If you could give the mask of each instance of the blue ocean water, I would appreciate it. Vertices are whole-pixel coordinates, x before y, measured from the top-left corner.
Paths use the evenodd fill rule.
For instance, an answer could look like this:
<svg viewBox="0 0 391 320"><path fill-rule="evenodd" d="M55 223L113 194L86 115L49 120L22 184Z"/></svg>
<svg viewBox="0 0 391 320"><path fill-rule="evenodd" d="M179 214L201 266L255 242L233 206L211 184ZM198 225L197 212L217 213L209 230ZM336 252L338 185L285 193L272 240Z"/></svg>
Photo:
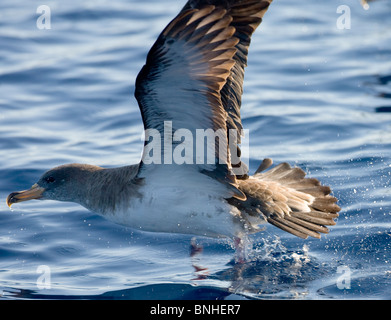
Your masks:
<svg viewBox="0 0 391 320"><path fill-rule="evenodd" d="M276 0L265 15L264 21L253 37L246 74L242 111L243 125L249 130L250 168L253 172L264 157L272 157L275 163L287 161L332 187L342 209L337 225L320 240L301 240L270 226L263 232L253 236L249 262L239 265L232 262L234 251L229 242L199 237L197 241L205 248L201 254L191 258L189 251L191 236L147 233L116 225L74 204L35 201L14 205L11 212L4 202L10 192L29 188L48 168L71 162L88 163L107 167L120 166L138 162L141 154L141 117L133 95L135 78L144 63L147 52L162 29L184 5L184 0L153 0L45 1L51 12L50 29L40 29L37 23L41 14L36 12L41 2L2 0L0 6L0 299L333 299L391 299L391 89L391 3L382 0L372 2L366 11L358 0L302 1Z"/></svg>

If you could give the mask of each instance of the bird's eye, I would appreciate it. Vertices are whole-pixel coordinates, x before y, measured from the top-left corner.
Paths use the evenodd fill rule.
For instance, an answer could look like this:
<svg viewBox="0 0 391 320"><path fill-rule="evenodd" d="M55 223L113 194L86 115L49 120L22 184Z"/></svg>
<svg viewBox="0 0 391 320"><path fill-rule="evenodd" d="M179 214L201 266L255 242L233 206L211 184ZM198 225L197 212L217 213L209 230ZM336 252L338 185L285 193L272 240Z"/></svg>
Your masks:
<svg viewBox="0 0 391 320"><path fill-rule="evenodd" d="M49 178L48 176L45 180L46 182L51 183L55 182L55 178L51 176Z"/></svg>

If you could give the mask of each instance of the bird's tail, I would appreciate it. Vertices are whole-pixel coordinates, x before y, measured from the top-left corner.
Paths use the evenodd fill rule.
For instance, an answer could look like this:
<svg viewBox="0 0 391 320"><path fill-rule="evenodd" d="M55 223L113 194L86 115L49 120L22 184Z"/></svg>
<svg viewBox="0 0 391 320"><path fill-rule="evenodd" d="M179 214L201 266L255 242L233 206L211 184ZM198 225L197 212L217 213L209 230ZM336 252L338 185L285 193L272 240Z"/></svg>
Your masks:
<svg viewBox="0 0 391 320"><path fill-rule="evenodd" d="M248 221L251 229L252 221L257 221L261 217L268 222L281 229L302 238L312 237L319 238L321 233L329 233L327 226L335 224L334 218L338 217L338 212L341 208L336 204L337 199L330 195L331 189L327 186L322 186L318 180L313 178L305 178L305 172L299 168L293 168L287 163L282 163L269 170L267 170L272 164L272 159L265 159L252 177L251 175L248 179L239 181L239 189L246 195L247 199L236 204L243 214L243 218ZM254 227L253 231L257 231Z"/></svg>

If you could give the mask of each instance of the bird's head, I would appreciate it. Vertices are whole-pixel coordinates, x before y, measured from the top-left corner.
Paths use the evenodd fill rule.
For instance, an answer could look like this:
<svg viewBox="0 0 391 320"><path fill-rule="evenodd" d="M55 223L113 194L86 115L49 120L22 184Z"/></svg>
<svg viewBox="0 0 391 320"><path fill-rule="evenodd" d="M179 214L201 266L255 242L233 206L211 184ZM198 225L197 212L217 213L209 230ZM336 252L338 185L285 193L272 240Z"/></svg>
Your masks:
<svg viewBox="0 0 391 320"><path fill-rule="evenodd" d="M85 189L84 187L92 173L103 168L94 166L81 164L68 164L66 165L58 166L44 173L41 177L30 189L18 192L11 193L7 198L6 203L10 207L15 203L17 203L34 199L47 200L70 201L80 203L82 203L85 196Z"/></svg>

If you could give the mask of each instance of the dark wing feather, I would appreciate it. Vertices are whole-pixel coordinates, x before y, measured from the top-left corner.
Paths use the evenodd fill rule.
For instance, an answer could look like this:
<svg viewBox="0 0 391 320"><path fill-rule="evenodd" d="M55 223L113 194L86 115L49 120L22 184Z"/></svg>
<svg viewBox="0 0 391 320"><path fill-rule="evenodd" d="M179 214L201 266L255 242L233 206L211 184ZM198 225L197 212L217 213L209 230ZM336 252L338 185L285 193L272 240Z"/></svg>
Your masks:
<svg viewBox="0 0 391 320"><path fill-rule="evenodd" d="M195 138L197 130L205 130L212 129L214 133L220 130L226 135L226 124L227 114L222 105L220 92L226 81L235 62L232 58L236 51L235 45L239 42L233 35L235 30L230 24L232 18L226 15L226 10L212 6L204 6L203 8L187 10L181 13L165 28L148 54L146 63L137 77L135 94L141 110L145 129L155 129L164 137L166 133L163 125L168 120L172 126L172 132L181 129L189 130ZM216 144L211 152L215 155L215 161L211 163L204 162L199 165L199 170L207 173L222 181L226 181L235 184L235 177L230 174L230 166L227 142L220 148L221 139L217 139ZM161 152L168 152L163 147ZM193 158L193 165L197 161Z"/></svg>
<svg viewBox="0 0 391 320"><path fill-rule="evenodd" d="M191 9L198 8L206 4L212 5L226 9L228 14L232 17L232 21L230 25L234 27L235 31L234 35L239 41L236 47L237 51L233 57L235 64L231 70L224 86L220 92L222 103L224 108L228 114L226 124L228 129L234 129L240 131L243 129L240 115L241 99L243 92L244 70L247 65L247 56L251 40L252 34L262 21L263 16L267 10L272 0L261 1L247 0L226 0L189 0L182 10L182 12ZM247 175L248 169L240 162L232 166L243 169L241 169L243 175ZM231 152L237 152L237 158L240 159L240 150L238 147L237 150L231 150ZM236 143L240 144L240 134Z"/></svg>
<svg viewBox="0 0 391 320"><path fill-rule="evenodd" d="M244 71L247 61L247 53L251 35L261 20L271 1L252 1L248 0L238 1L194 1L190 0L174 20L165 28L148 54L146 63L137 77L135 95L139 103L145 129L155 129L164 135L164 121L171 121L173 131L184 128L189 130L194 134L197 129L223 130L226 142L220 149L220 139L216 139L215 154L215 163L199 166L201 171L235 186L236 176L232 175L231 152L241 152L237 146L233 149L228 149L228 129L241 130L240 109ZM234 142L241 143L240 138ZM241 166L240 162L233 165Z"/></svg>
<svg viewBox="0 0 391 320"><path fill-rule="evenodd" d="M236 199L232 200L242 211L244 219L248 216L261 218L283 230L305 239L309 236L320 239L321 233L329 233L327 226L331 226L337 223L333 220L338 217L340 207L336 204L337 199L330 195L331 189L327 186L322 186L318 180L314 178L306 178L305 172L299 168L293 168L287 163L282 163L269 170L264 171L270 167L272 163L271 159L265 159L256 172L250 179L240 181L239 186L240 190L244 192L247 197L245 202L236 201Z"/></svg>

